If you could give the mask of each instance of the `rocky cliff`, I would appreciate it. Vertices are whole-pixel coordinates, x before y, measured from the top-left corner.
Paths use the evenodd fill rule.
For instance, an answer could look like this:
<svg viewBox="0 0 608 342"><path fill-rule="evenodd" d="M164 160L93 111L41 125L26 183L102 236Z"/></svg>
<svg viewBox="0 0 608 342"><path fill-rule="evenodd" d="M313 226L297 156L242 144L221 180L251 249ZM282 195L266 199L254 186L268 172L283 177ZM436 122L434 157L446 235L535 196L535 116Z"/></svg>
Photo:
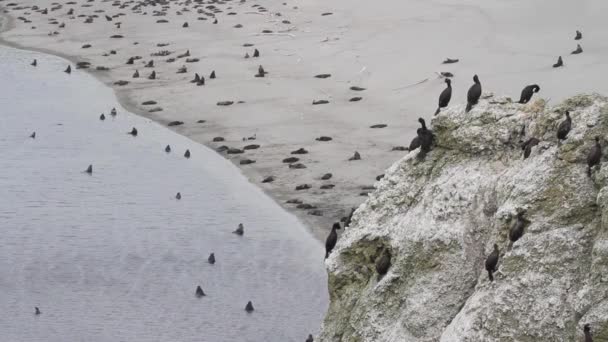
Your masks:
<svg viewBox="0 0 608 342"><path fill-rule="evenodd" d="M422 160L416 151L411 152L391 167L367 201L356 210L351 226L342 234L334 251L327 261L331 302L319 339L323 341L581 341L584 324L589 324L595 341L608 341L608 170L599 168L588 177L586 159L597 135L606 146L608 134L608 98L597 95L580 95L572 98L553 108L546 108L543 99L524 106L498 97L485 98L467 115L461 105L447 109L431 120L437 146ZM501 255L494 281L490 282L483 263L496 242ZM559 145L555 133L567 109L572 115L572 129L564 142ZM523 237L512 244L508 236L518 212L523 212L526 223ZM374 264L383 252L391 255L391 265L386 275L379 277ZM531 137L539 138L540 143L532 149L530 157L523 160L521 142Z"/></svg>

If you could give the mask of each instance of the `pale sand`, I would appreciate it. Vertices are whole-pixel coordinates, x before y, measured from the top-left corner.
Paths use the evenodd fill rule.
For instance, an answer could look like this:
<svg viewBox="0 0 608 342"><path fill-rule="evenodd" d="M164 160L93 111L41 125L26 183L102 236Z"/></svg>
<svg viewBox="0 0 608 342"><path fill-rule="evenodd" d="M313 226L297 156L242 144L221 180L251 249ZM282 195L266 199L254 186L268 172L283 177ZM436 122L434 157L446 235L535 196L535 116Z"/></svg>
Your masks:
<svg viewBox="0 0 608 342"><path fill-rule="evenodd" d="M193 1L172 1L165 17L152 16L153 10L161 10L162 5L142 7L146 15L132 13L131 7L120 9L109 2L79 0L53 12L48 0L0 0L0 7L12 3L49 9L48 16L29 9L8 11L13 18L23 16L32 21L28 24L16 19L2 38L10 44L57 54L75 61L89 61L93 66L108 66L110 71L90 71L115 89L122 104L133 112L163 123L178 120L186 123L171 129L213 148L223 145L241 148L248 144L259 144L262 148L239 155L226 155L237 164L243 158L253 159L257 163L240 167L253 183L258 184L311 227L319 238L324 238L326 228L364 200L362 187L373 185L375 177L406 152L391 152L392 146L408 146L415 133L418 116L430 119L436 108L438 95L446 85L434 72L447 71L454 73L452 105L463 106L473 73L479 74L485 92L511 95L518 100L522 87L536 82L541 88L540 95L553 103L580 92L608 92L604 77L608 71L608 24L604 19L608 2L601 0L555 2L551 0L522 1L474 0L415 1L411 0L364 1L358 0L258 1L213 3L224 12L216 14L219 23L213 26L211 17L196 13ZM280 162L301 146L310 151L308 155L295 155L308 167L297 171ZM313 216L284 201L295 198L317 206L324 216ZM199 63L186 63L184 58L168 64L166 60L188 50ZM76 14L99 15L92 24L85 24L83 17L70 18L66 13L72 7ZM206 86L198 87L189 82L196 71L206 77ZM261 58L244 59L245 52L252 55L254 46L260 50ZM151 53L162 50L173 51L168 57L150 57ZM560 54L566 66L557 70L551 67ZM260 63L268 73L265 78L254 78ZM585 52L576 56L569 55L578 42ZM261 185L261 180L268 175L276 176L275 183ZM133 65L125 65L128 58L137 55L144 57ZM440 64L447 57L460 59L460 63L447 65ZM312 190L294 191L295 185L312 184ZM331 143L314 141L320 135L333 136ZM253 4L262 4L270 13L258 14ZM215 103L226 100L236 101L232 106L220 107ZM334 175L330 181L321 181L319 177L328 171ZM49 17L67 25L62 29L48 22ZM573 40L576 28L583 32L583 41ZM361 154L362 160L348 162L355 150ZM312 100L330 100L329 104L312 106ZM103 15L127 14L108 22ZM116 80L130 81L127 86L112 86ZM332 190L319 190L322 184L336 184ZM241 138L255 134L258 140L243 142ZM317 79L314 74L331 73L331 78ZM153 81L146 78L153 69L159 78ZM175 74L183 64L188 68L187 74ZM156 100L158 105L141 106L145 100ZM210 141L220 135L227 140L216 144ZM280 35L259 35L266 28ZM151 58L155 63L154 69L143 67ZM371 129L372 124L388 124L387 128ZM349 90L352 85L367 88L360 92ZM213 69L218 77L215 81L207 78ZM148 113L155 106L163 107L162 112ZM354 96L364 97L360 102L348 102ZM137 68L142 78L130 78ZM109 39L114 34L122 34L124 39ZM116 21L123 22L120 29L113 27ZM117 55L101 56L113 49ZM156 43L171 43L165 47L157 47ZM59 35L47 36L50 31L58 31ZM195 122L200 119L208 120L203 125ZM91 44L92 48L82 49L83 44ZM243 43L253 43L253 47L243 47ZM190 12L175 13L188 7ZM211 20L201 21L196 17L206 17ZM168 23L155 23L164 18ZM59 69L58 77L66 76Z"/></svg>

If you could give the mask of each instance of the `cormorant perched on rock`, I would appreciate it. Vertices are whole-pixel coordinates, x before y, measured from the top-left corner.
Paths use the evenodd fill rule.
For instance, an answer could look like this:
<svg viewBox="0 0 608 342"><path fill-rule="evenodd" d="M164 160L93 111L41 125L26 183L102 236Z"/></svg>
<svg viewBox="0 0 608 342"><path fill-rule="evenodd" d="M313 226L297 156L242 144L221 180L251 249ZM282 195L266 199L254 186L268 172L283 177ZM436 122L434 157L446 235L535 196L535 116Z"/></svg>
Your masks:
<svg viewBox="0 0 608 342"><path fill-rule="evenodd" d="M447 79L446 77L445 82L447 86L442 92L439 97L438 106L437 111L436 109L435 115L436 115L440 112L441 108L445 108L449 104L451 97L452 94L451 81L448 77Z"/></svg>
<svg viewBox="0 0 608 342"><path fill-rule="evenodd" d="M136 70L132 76L132 78L139 78L140 76L138 70Z"/></svg>
<svg viewBox="0 0 608 342"><path fill-rule="evenodd" d="M558 142L562 142L560 141L566 139L568 134L571 129L571 119L569 111L565 111L567 112L565 113L566 117L564 121L562 121L558 127L557 134Z"/></svg>
<svg viewBox="0 0 608 342"><path fill-rule="evenodd" d="M419 140L420 142L421 151L424 155L429 152L430 152L433 142L434 138L433 134L426 126L424 119L420 118L418 120L420 123L422 127L417 131Z"/></svg>
<svg viewBox="0 0 608 342"><path fill-rule="evenodd" d="M590 326L589 324L585 324L583 329L585 338L584 342L593 342L593 338L592 338Z"/></svg>
<svg viewBox="0 0 608 342"><path fill-rule="evenodd" d="M138 132L136 128L134 126L131 131L127 134L129 134L135 137L136 136L138 135Z"/></svg>
<svg viewBox="0 0 608 342"><path fill-rule="evenodd" d="M588 171L588 176L591 176L591 168L599 164L600 164L602 153L602 148L600 144L600 140L599 136L595 136L595 144L591 149L587 157Z"/></svg>
<svg viewBox="0 0 608 342"><path fill-rule="evenodd" d="M200 285L198 286L197 286L196 290L195 295L200 298L201 297L206 296L206 295L202 289Z"/></svg>
<svg viewBox="0 0 608 342"><path fill-rule="evenodd" d="M182 197L180 192L178 192L175 197L177 200L181 200Z"/></svg>
<svg viewBox="0 0 608 342"><path fill-rule="evenodd" d="M165 152L167 153L171 152L171 148L170 145L167 145L165 148Z"/></svg>
<svg viewBox="0 0 608 342"><path fill-rule="evenodd" d="M216 260L215 259L214 253L211 253L208 258L208 263L213 264L214 264Z"/></svg>
<svg viewBox="0 0 608 342"><path fill-rule="evenodd" d="M191 154L189 150L190 149L187 149L184 154L185 159L186 158L190 158Z"/></svg>
<svg viewBox="0 0 608 342"><path fill-rule="evenodd" d="M539 85L534 84L533 85L529 85L527 86L522 90L519 102L521 104L525 104L529 102L533 95L533 93L537 93L540 89Z"/></svg>
<svg viewBox="0 0 608 342"><path fill-rule="evenodd" d="M312 334L309 334L308 337L305 342L314 342L314 340Z"/></svg>
<svg viewBox="0 0 608 342"><path fill-rule="evenodd" d="M64 72L68 74L72 73L71 72L71 67L69 64L68 66L65 70Z"/></svg>
<svg viewBox="0 0 608 342"><path fill-rule="evenodd" d="M233 233L238 235L241 236L244 234L244 227L242 223L239 223L238 227L237 228Z"/></svg>
<svg viewBox="0 0 608 342"><path fill-rule="evenodd" d="M41 313L41 312L38 307L35 307L35 315L40 315Z"/></svg>
<svg viewBox="0 0 608 342"><path fill-rule="evenodd" d="M493 273L495 272L499 257L499 252L497 244L494 244L494 249L487 258L485 263L485 267L488 273L489 278L490 282L494 280Z"/></svg>
<svg viewBox="0 0 608 342"><path fill-rule="evenodd" d="M101 121L105 120L105 115L106 114L102 113L99 118Z"/></svg>
<svg viewBox="0 0 608 342"><path fill-rule="evenodd" d="M341 229L340 225L341 224L337 222L333 224L331 231L326 240L325 244L326 252L325 259L327 258L332 251L335 246L337 242L337 238L338 238L336 230Z"/></svg>
<svg viewBox="0 0 608 342"><path fill-rule="evenodd" d="M534 137L532 137L522 144L522 150L524 151L523 155L524 159L526 159L530 156L531 152L531 149L535 146L539 144L540 140Z"/></svg>
<svg viewBox="0 0 608 342"><path fill-rule="evenodd" d="M391 265L391 255L389 251L388 250L384 250L381 255L376 261L375 267L378 274L378 280L387 273Z"/></svg>
<svg viewBox="0 0 608 342"><path fill-rule="evenodd" d="M255 49L254 50L253 57L256 58L260 56L260 54L257 48Z"/></svg>
<svg viewBox="0 0 608 342"><path fill-rule="evenodd" d="M579 54L583 52L583 50L581 46L579 45L581 44L577 44L577 46L576 50L572 51L571 54Z"/></svg>
<svg viewBox="0 0 608 342"><path fill-rule="evenodd" d="M522 215L526 212L522 211L517 214L517 217L515 222L512 226L509 233L509 238L512 243L516 242L519 239L523 236L525 224L526 222Z"/></svg>
<svg viewBox="0 0 608 342"><path fill-rule="evenodd" d="M36 137L36 132L34 131L29 137L33 139L37 138Z"/></svg>
<svg viewBox="0 0 608 342"><path fill-rule="evenodd" d="M198 83L200 81L200 77L198 73L195 73L195 75L194 79L189 82L193 83Z"/></svg>
<svg viewBox="0 0 608 342"><path fill-rule="evenodd" d="M210 75L209 78L211 79L215 79L216 77L216 75L215 70L213 70Z"/></svg>
<svg viewBox="0 0 608 342"><path fill-rule="evenodd" d="M574 39L577 40L583 39L582 38L582 33L578 30L576 30L576 35Z"/></svg>
<svg viewBox="0 0 608 342"><path fill-rule="evenodd" d="M250 313L254 311L254 308L251 301L249 301L246 306L245 309L248 313Z"/></svg>
<svg viewBox="0 0 608 342"><path fill-rule="evenodd" d="M35 66L33 67L37 66L37 61L35 58L31 64L31 66Z"/></svg>
<svg viewBox="0 0 608 342"><path fill-rule="evenodd" d="M553 63L553 68L555 68L563 66L563 61L561 55L560 57L559 55L558 60L554 65Z"/></svg>
<svg viewBox="0 0 608 342"><path fill-rule="evenodd" d="M93 173L93 169L92 165L89 165L85 172L89 174L92 174Z"/></svg>
<svg viewBox="0 0 608 342"><path fill-rule="evenodd" d="M473 79L475 84L471 86L468 91L467 96L467 103L466 110L464 111L469 112L472 108L473 106L477 104L480 97L482 93L482 89L481 84L477 75L474 75Z"/></svg>

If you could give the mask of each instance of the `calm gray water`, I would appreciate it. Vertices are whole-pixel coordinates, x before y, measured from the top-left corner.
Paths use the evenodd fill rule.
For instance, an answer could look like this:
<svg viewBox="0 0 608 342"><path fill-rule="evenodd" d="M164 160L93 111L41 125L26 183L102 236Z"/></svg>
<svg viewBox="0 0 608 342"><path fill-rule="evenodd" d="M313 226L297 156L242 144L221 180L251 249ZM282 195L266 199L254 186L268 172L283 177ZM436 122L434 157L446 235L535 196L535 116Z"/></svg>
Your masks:
<svg viewBox="0 0 608 342"><path fill-rule="evenodd" d="M246 180L234 166L210 150L145 119L128 113L119 106L111 90L84 72L62 73L68 62L52 56L0 47L0 151L0 342L21 341L304 341L307 335L318 330L328 302L322 247L299 222ZM245 235L241 237L231 233L241 221L245 226ZM200 299L193 295L199 283L208 296ZM256 312L247 315L244 308L248 300L253 301ZM218 262L212 266L206 262L209 252L215 253ZM136 138L126 134L133 125L140 131ZM108 114L113 106L119 110L114 120ZM93 176L82 172L93 163ZM193 157L185 160L183 154L188 147ZM28 65L34 57L38 59L38 68ZM164 146L171 144L173 153L165 154ZM40 307L42 315L34 315L34 306ZM108 117L103 123L98 118L102 112ZM182 195L180 202L174 198L178 190ZM28 138L36 130L36 139Z"/></svg>

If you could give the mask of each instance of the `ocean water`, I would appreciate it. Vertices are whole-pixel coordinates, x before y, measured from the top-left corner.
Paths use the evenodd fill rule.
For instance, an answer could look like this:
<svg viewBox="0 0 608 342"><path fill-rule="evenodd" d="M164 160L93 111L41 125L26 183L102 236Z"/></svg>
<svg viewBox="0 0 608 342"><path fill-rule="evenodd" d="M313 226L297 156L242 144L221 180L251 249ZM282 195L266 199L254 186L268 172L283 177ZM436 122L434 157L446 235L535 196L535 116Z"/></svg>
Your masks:
<svg viewBox="0 0 608 342"><path fill-rule="evenodd" d="M2 153L0 174L0 341L210 341L304 341L309 333L317 332L328 303L327 284L322 247L299 222L246 180L235 167L212 151L146 119L128 113L118 105L112 91L84 72L73 69L71 76L63 72L69 62L56 57L0 46L0 149ZM246 227L242 237L231 233L241 222ZM195 298L196 285L201 285L207 297ZM207 257L213 251L217 259L216 265L207 264ZM256 311L249 314L243 310L250 299ZM137 138L127 134L133 126L140 132ZM94 165L92 176L83 172L90 164ZM182 156L187 148L193 154L189 160ZM118 114L114 119L108 114L116 106ZM38 60L38 67L29 66L34 57ZM40 307L41 315L34 315L34 306ZM171 145L172 153L163 152L167 144ZM106 121L99 121L100 113L105 113ZM37 138L28 138L34 130ZM174 199L178 191L183 199Z"/></svg>

